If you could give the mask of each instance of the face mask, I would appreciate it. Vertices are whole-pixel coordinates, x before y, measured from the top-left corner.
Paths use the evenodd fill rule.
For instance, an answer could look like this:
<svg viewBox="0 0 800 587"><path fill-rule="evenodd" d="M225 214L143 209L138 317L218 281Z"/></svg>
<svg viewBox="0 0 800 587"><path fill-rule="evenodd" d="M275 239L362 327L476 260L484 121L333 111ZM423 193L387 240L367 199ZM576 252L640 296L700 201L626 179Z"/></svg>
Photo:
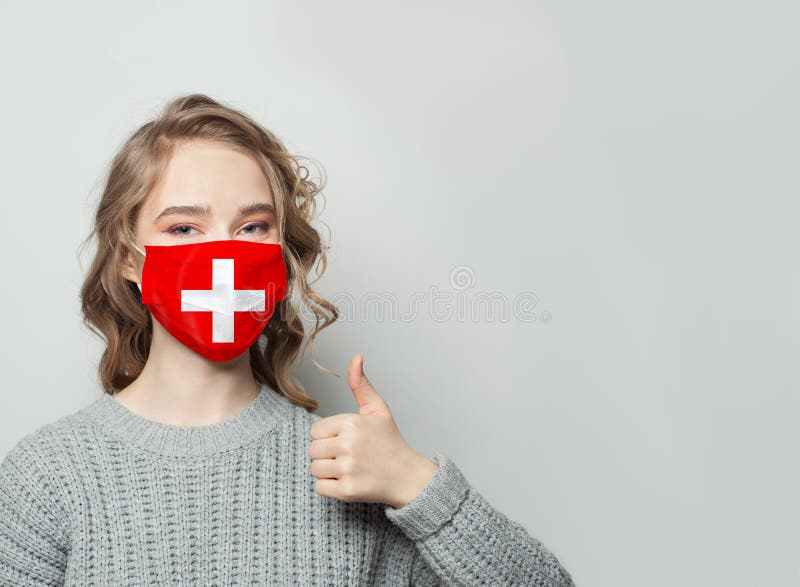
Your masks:
<svg viewBox="0 0 800 587"><path fill-rule="evenodd" d="M171 245L145 245L146 252L133 245L145 257L140 288L143 304L147 305L152 314L169 333L186 346L211 361L227 361L240 355L256 342L272 315L276 304L286 297L287 275L281 245L238 240L218 240L198 243Z"/></svg>

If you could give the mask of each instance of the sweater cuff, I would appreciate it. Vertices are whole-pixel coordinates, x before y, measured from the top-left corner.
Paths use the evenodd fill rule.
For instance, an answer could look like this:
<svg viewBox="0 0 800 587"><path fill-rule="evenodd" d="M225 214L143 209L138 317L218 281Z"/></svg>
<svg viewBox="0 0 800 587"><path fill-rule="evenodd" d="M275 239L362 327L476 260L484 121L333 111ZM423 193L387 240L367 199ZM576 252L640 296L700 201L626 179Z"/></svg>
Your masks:
<svg viewBox="0 0 800 587"><path fill-rule="evenodd" d="M411 540L417 540L435 532L452 518L464 499L470 486L464 475L451 459L446 455L439 453L430 457L438 466L433 478L414 499L399 509L387 504L385 508L386 516L404 532Z"/></svg>

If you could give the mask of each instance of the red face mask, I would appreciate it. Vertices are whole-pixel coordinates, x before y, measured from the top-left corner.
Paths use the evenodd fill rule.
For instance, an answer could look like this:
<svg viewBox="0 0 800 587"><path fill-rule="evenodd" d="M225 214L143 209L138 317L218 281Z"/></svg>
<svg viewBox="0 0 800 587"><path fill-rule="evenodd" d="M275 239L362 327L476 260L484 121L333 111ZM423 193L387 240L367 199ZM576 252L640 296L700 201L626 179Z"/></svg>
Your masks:
<svg viewBox="0 0 800 587"><path fill-rule="evenodd" d="M281 245L238 240L218 240L197 243L173 245L145 245L146 253L137 248L145 257L142 275L142 303L148 306L152 314L169 333L186 346L210 360L221 362L237 357L255 343L271 318L277 303L286 297L287 275Z"/></svg>

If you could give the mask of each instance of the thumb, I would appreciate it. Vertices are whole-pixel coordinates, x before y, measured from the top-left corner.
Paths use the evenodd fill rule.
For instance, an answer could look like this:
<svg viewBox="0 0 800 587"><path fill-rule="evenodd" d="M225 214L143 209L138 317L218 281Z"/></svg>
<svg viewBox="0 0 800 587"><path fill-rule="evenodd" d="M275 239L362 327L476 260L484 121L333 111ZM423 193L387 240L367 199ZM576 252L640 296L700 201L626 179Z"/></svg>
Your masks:
<svg viewBox="0 0 800 587"><path fill-rule="evenodd" d="M348 373L348 382L354 397L359 407L359 414L365 414L376 413L391 414L387 404L374 388L366 376L363 369L364 356L359 354L352 357L350 363Z"/></svg>

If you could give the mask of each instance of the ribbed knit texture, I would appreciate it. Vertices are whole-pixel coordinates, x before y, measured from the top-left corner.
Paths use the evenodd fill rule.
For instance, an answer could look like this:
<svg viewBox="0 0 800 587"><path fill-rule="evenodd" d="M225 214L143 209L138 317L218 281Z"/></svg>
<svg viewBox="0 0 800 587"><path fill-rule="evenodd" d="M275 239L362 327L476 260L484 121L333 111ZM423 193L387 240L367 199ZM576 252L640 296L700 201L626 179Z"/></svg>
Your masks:
<svg viewBox="0 0 800 587"><path fill-rule="evenodd" d="M316 494L308 451L311 424L322 417L296 406L264 384L257 398L235 416L217 424L195 427L175 426L144 419L108 395L21 438L0 463L0 585L415 585L573 585L572 579L553 554L521 526L491 506L444 453L432 456L439 469L417 497L400 509L380 503L346 502Z"/></svg>

